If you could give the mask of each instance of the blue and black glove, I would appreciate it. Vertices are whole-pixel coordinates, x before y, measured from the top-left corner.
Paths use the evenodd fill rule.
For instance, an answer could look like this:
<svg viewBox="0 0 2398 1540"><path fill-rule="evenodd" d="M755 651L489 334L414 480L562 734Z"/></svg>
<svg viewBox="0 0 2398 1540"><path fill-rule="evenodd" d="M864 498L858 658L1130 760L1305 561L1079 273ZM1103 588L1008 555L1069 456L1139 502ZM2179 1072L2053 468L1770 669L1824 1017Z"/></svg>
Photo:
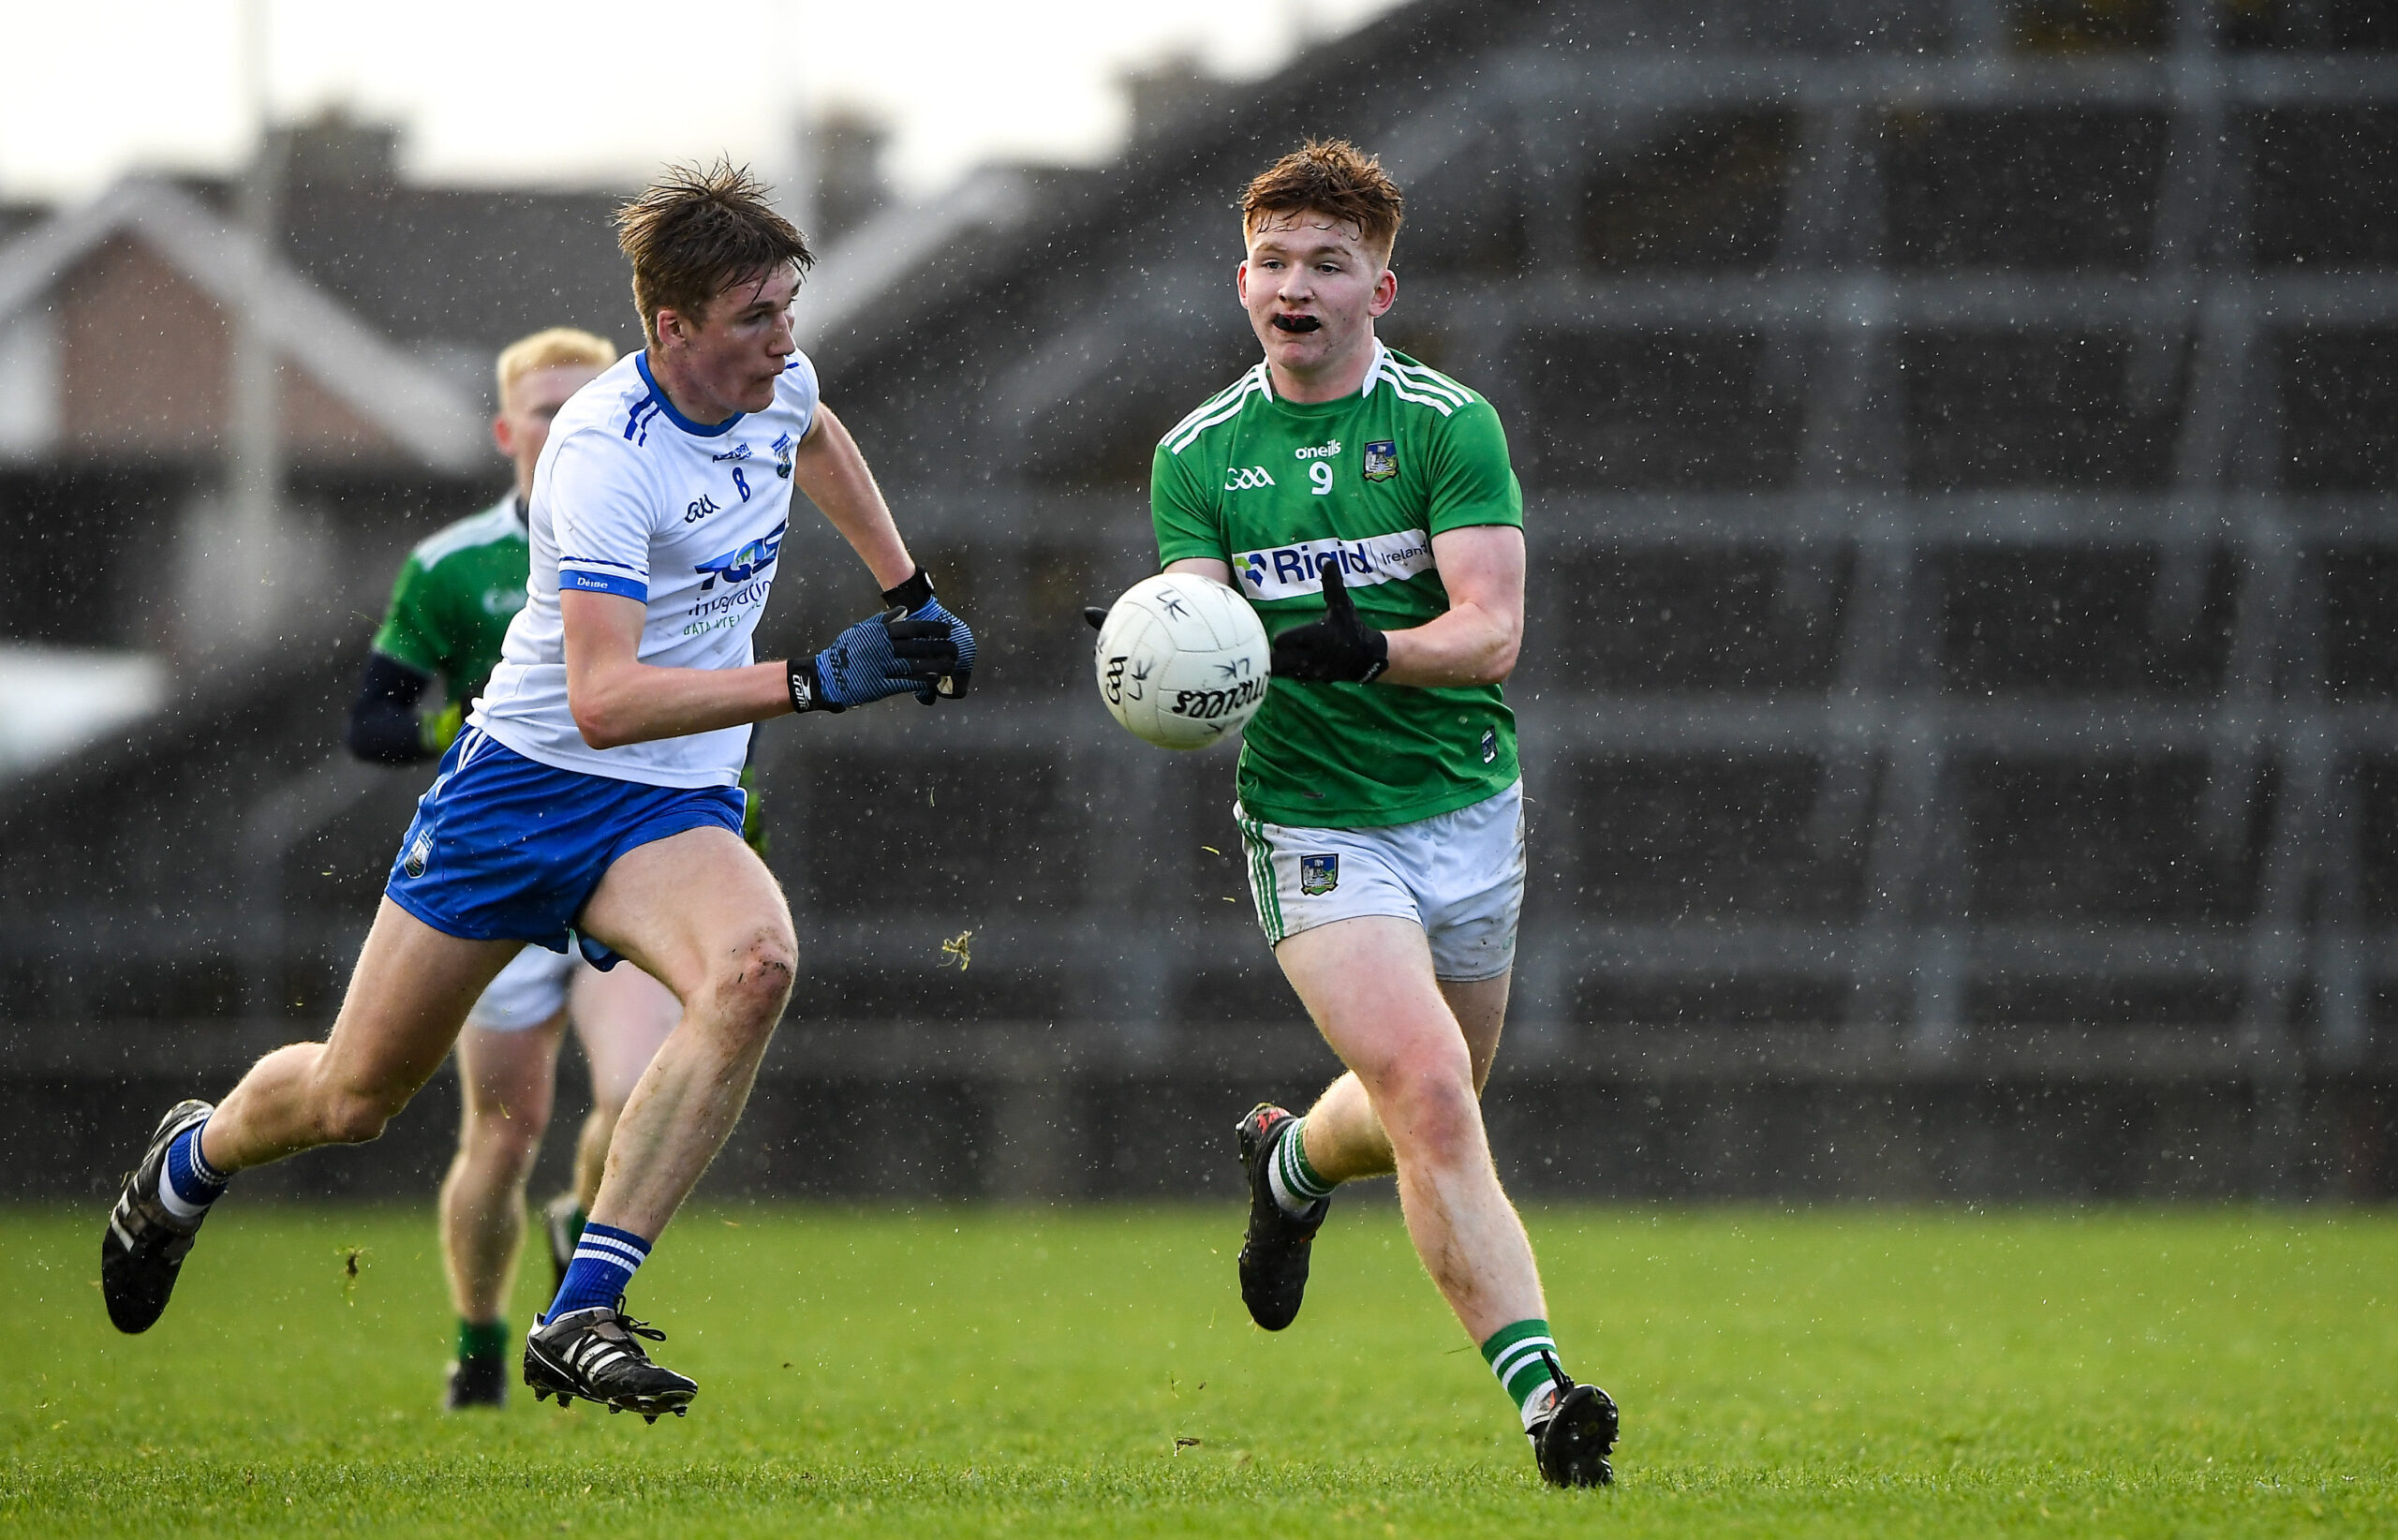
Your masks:
<svg viewBox="0 0 2398 1540"><path fill-rule="evenodd" d="M970 628L935 600L929 579L920 569L910 579L882 595L890 610L847 628L822 653L789 664L789 685L795 712L837 711L903 693L913 693L922 703L931 704L941 698L960 699L967 693L976 653Z"/></svg>

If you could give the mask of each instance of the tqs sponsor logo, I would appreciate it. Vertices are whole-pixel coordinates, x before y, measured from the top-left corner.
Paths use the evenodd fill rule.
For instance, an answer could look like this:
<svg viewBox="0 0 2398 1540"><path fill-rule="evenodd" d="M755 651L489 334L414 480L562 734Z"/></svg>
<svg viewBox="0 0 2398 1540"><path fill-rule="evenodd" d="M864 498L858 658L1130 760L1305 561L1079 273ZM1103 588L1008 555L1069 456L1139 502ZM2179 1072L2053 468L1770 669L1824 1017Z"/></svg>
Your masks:
<svg viewBox="0 0 2398 1540"><path fill-rule="evenodd" d="M747 542L734 550L695 564L694 570L707 575L701 585L701 592L712 591L719 578L732 585L748 583L773 564L778 555L779 545L788 528L787 523L778 526L765 537Z"/></svg>

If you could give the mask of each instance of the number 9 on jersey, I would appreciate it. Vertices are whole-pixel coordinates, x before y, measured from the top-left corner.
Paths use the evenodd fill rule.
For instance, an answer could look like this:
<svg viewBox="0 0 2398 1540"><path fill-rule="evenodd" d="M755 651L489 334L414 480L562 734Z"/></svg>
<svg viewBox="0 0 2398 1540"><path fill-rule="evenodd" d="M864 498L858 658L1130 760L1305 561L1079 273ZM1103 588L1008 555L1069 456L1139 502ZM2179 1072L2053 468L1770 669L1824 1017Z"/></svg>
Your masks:
<svg viewBox="0 0 2398 1540"><path fill-rule="evenodd" d="M1163 573L1142 581L1118 600L1100 629L1095 656L1096 678L1103 703L1120 724L1151 745L1179 750L1205 748L1232 734L1252 717L1266 695L1269 654L1267 637L1254 611L1237 593L1221 584L1190 573Z"/></svg>

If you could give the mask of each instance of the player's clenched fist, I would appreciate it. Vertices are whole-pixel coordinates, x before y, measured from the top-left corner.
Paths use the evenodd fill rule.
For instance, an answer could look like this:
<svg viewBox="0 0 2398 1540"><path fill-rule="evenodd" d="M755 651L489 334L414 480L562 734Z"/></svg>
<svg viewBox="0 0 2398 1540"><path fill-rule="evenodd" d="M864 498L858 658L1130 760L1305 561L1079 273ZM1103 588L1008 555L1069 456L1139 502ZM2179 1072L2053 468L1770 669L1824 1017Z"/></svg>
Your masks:
<svg viewBox="0 0 2398 1540"><path fill-rule="evenodd" d="M790 667L790 687L794 711L837 711L903 693L911 693L927 705L943 697L957 699L967 694L975 656L975 643L968 626L934 598L929 578L920 570L907 582L882 595L891 609L849 627L828 647L811 659L793 660Z"/></svg>
<svg viewBox="0 0 2398 1540"><path fill-rule="evenodd" d="M1386 634L1361 622L1341 578L1341 559L1338 555L1325 558L1319 568L1327 612L1324 619L1286 630L1272 641L1270 670L1274 677L1309 682L1369 682L1388 668L1388 643Z"/></svg>

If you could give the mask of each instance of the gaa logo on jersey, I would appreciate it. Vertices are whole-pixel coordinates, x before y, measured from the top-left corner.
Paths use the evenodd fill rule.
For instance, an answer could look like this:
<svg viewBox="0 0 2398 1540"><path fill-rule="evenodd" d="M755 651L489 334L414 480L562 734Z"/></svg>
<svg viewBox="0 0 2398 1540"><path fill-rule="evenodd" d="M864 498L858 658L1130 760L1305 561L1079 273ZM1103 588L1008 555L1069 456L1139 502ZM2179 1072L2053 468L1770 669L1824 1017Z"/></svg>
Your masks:
<svg viewBox="0 0 2398 1540"><path fill-rule="evenodd" d="M1370 481L1391 480L1398 474L1396 442L1391 440L1367 442L1364 446L1361 472L1363 479Z"/></svg>
<svg viewBox="0 0 2398 1540"><path fill-rule="evenodd" d="M1332 892L1338 887L1340 856L1336 854L1303 854L1300 860L1300 891L1304 896L1316 896Z"/></svg>
<svg viewBox="0 0 2398 1540"><path fill-rule="evenodd" d="M427 867L432 843L430 830L421 830L408 847L404 859L404 871L409 879L422 878Z"/></svg>
<svg viewBox="0 0 2398 1540"><path fill-rule="evenodd" d="M744 584L777 561L780 541L788 527L787 523L778 526L765 537L746 543L735 550L695 564L695 570L708 575L701 586L702 593L712 590L719 577L731 585Z"/></svg>

